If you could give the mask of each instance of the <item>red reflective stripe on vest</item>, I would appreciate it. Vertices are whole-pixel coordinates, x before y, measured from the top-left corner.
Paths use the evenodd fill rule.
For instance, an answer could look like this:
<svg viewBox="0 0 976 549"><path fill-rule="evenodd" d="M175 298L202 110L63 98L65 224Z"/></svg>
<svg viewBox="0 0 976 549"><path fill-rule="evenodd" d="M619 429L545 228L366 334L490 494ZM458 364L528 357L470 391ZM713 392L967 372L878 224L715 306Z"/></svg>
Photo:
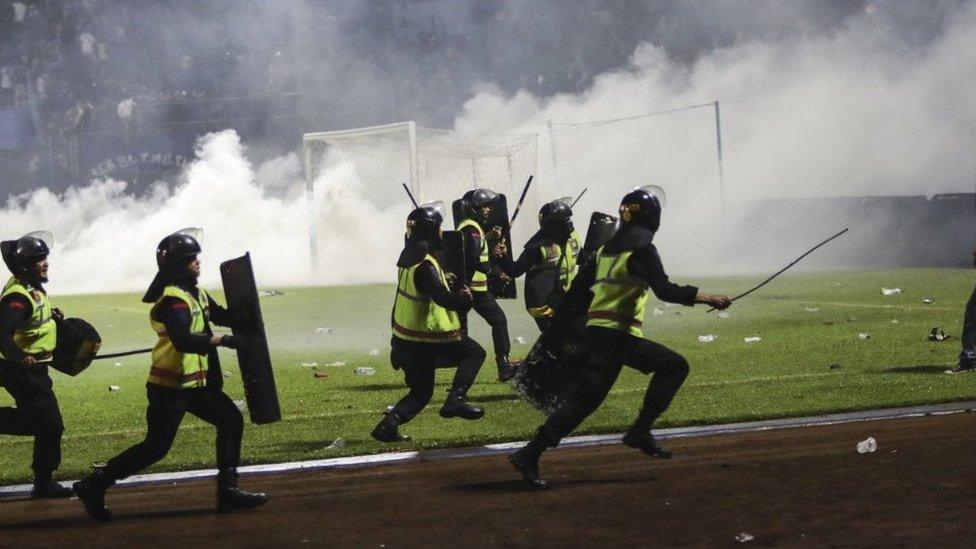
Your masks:
<svg viewBox="0 0 976 549"><path fill-rule="evenodd" d="M428 332L411 330L394 322L393 327L394 330L404 335L411 337L435 339L455 339L461 337L461 331L457 330L446 332Z"/></svg>

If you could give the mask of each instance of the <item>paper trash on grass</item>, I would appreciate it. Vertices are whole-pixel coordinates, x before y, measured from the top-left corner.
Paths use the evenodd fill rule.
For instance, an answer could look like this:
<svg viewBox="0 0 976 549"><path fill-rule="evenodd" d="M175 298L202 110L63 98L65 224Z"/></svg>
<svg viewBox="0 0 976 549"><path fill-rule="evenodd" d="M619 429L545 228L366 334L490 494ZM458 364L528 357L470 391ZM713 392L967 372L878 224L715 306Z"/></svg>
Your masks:
<svg viewBox="0 0 976 549"><path fill-rule="evenodd" d="M228 378L232 377L232 373L229 371L224 371L223 370L222 375L224 378Z"/></svg>
<svg viewBox="0 0 976 549"><path fill-rule="evenodd" d="M120 386L114 385L109 385L108 389L110 393L111 392L116 392L120 391Z"/></svg>
<svg viewBox="0 0 976 549"><path fill-rule="evenodd" d="M711 334L706 334L704 335L699 335L698 337L698 341L703 343L714 342L717 337L717 335Z"/></svg>
<svg viewBox="0 0 976 549"><path fill-rule="evenodd" d="M927 297L922 299L922 303L925 304L932 304L934 303L934 299Z"/></svg>
<svg viewBox="0 0 976 549"><path fill-rule="evenodd" d="M744 532L736 535L734 538L737 542L743 543L751 541L755 539L753 535Z"/></svg>
<svg viewBox="0 0 976 549"><path fill-rule="evenodd" d="M819 312L821 308L817 307L806 307L805 310L807 312Z"/></svg>
<svg viewBox="0 0 976 549"><path fill-rule="evenodd" d="M315 329L315 333L318 334L322 335L326 334L330 334L334 331L332 327L320 327Z"/></svg>
<svg viewBox="0 0 976 549"><path fill-rule="evenodd" d="M318 362L303 362L302 361L301 366L308 368L314 368L318 366Z"/></svg>
<svg viewBox="0 0 976 549"><path fill-rule="evenodd" d="M357 367L354 371L355 374L359 376L370 376L375 375L376 371L373 367Z"/></svg>
<svg viewBox="0 0 976 549"><path fill-rule="evenodd" d="M723 311L718 314L718 318L725 319L726 319L730 318L730 314L727 312Z"/></svg>
<svg viewBox="0 0 976 549"><path fill-rule="evenodd" d="M331 367L341 367L346 365L346 361L334 361L336 362L329 363L324 366Z"/></svg>
<svg viewBox="0 0 976 549"><path fill-rule="evenodd" d="M525 338L521 336L517 336L515 339L515 341L519 344L523 345L527 343L526 342Z"/></svg>
<svg viewBox="0 0 976 549"><path fill-rule="evenodd" d="M259 297L270 297L284 295L283 292L273 289L269 289L265 290L262 290L258 292Z"/></svg>
<svg viewBox="0 0 976 549"><path fill-rule="evenodd" d="M871 335L868 333L860 333L859 332L858 337L860 340L866 340L871 338Z"/></svg>
<svg viewBox="0 0 976 549"><path fill-rule="evenodd" d="M884 288L884 287L881 289L881 293L886 296L900 295L903 291L899 288Z"/></svg>
<svg viewBox="0 0 976 549"><path fill-rule="evenodd" d="M325 448L326 450L337 449L341 449L346 447L346 440L343 438L337 438L330 444Z"/></svg>
<svg viewBox="0 0 976 549"><path fill-rule="evenodd" d="M745 337L744 340L745 343L754 343L761 342L762 338L758 336L753 336L749 337Z"/></svg>
<svg viewBox="0 0 976 549"><path fill-rule="evenodd" d="M942 331L939 327L933 327L928 336L929 341L941 342L950 339L951 336Z"/></svg>

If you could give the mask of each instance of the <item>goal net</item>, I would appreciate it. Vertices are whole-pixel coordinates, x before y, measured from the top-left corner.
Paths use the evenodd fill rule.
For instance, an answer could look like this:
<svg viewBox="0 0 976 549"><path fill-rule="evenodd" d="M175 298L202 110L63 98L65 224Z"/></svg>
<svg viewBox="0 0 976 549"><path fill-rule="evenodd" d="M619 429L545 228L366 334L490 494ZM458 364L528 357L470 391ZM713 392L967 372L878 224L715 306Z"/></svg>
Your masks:
<svg viewBox="0 0 976 549"><path fill-rule="evenodd" d="M465 133L419 126L412 121L379 126L304 134L303 141L306 187L311 194L319 177L342 177L357 180L366 199L383 208L408 201L401 187L405 182L419 203L440 200L447 206L445 228L451 227L450 204L471 188L482 187L506 194L510 209L514 209L527 178L535 173L537 157L537 135L508 133ZM537 228L534 218L540 204L531 188L520 215L524 219L513 227L513 239L523 243Z"/></svg>

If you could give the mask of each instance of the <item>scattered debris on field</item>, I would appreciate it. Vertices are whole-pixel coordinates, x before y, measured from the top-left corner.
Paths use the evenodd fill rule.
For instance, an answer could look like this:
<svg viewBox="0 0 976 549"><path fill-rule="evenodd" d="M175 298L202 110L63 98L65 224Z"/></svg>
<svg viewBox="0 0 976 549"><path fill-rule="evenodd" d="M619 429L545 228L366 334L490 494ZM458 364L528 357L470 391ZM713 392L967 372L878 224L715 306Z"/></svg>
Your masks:
<svg viewBox="0 0 976 549"><path fill-rule="evenodd" d="M884 288L884 287L881 289L881 293L886 296L900 295L903 291L899 288Z"/></svg>
<svg viewBox="0 0 976 549"><path fill-rule="evenodd" d="M745 343L754 343L761 342L762 338L758 336L754 336L750 337L745 337L744 340Z"/></svg>
<svg viewBox="0 0 976 549"><path fill-rule="evenodd" d="M941 342L950 339L951 336L942 331L939 327L933 327L928 336L929 341Z"/></svg>
<svg viewBox="0 0 976 549"><path fill-rule="evenodd" d="M698 337L698 341L703 343L714 342L717 337L717 335L711 334L706 334L704 335L699 335Z"/></svg>
<svg viewBox="0 0 976 549"><path fill-rule="evenodd" d="M869 437L864 440L859 442L856 447L859 454L872 453L877 450L877 442L873 437Z"/></svg>

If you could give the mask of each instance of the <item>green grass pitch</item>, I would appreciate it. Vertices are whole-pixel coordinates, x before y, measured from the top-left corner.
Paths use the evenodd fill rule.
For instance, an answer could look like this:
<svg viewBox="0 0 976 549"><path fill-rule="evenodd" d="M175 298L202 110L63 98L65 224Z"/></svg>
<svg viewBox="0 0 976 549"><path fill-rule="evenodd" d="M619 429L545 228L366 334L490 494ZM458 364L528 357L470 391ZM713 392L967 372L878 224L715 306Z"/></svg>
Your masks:
<svg viewBox="0 0 976 549"><path fill-rule="evenodd" d="M691 375L658 427L750 420L970 399L976 395L976 375L944 376L958 354L963 311L973 285L973 271L944 269L814 271L787 275L733 306L725 319L702 308L668 307L650 300L646 334L685 355L691 364ZM401 430L415 438L410 444L381 445L368 436L383 410L407 392L400 373L389 367L389 316L394 287L387 285L282 289L285 294L262 299L284 418L279 424L246 427L243 455L246 464L314 459L401 449L442 447L527 439L544 417L516 398L510 387L496 382L488 329L480 318L472 316L472 335L487 348L490 356L469 396L488 411L483 421L444 420L437 415L454 371L441 369L432 405ZM66 424L60 478L75 478L96 463L107 459L144 437L148 357L144 355L97 362L77 379L52 372ZM154 337L147 322L147 308L134 293L117 295L53 296L53 302L71 316L85 317L101 331L105 353L153 345ZM622 431L637 412L647 381L646 377L626 368L604 405L580 427L578 434ZM151 470L156 471L213 467L215 434L211 426L188 416L170 455ZM31 438L0 435L0 485L30 479ZM513 356L524 356L538 332L518 301L504 301L513 340L521 336L527 344L513 343ZM708 292L734 294L761 280L761 276L690 279ZM221 350L228 394L244 399L233 353ZM945 342L929 342L926 334L937 325L956 337ZM375 367L374 376L356 376L355 367ZM882 296L881 287L900 287L902 295ZM0 390L0 406L13 405L8 393ZM699 343L701 334L717 334L715 342ZM333 440L346 439L345 447L329 448ZM759 343L744 343L751 335L763 338ZM328 377L315 378L315 372L328 372ZM317 328L332 328L331 333L318 333ZM110 393L110 384L122 389Z"/></svg>

